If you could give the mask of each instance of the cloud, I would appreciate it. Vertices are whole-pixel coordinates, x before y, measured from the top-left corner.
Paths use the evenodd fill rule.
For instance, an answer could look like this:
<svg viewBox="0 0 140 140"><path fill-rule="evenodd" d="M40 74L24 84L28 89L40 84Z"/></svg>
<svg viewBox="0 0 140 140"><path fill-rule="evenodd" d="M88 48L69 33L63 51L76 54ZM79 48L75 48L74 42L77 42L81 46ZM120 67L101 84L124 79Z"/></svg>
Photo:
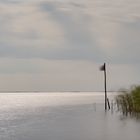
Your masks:
<svg viewBox="0 0 140 140"><path fill-rule="evenodd" d="M85 1L79 2L68 1L66 2L60 1L57 3L53 1L45 2L41 2L41 9L47 14L49 13L51 18L58 24L63 27L66 44L68 48L62 50L61 55L62 57L64 54L64 60L68 57L72 59L82 59L95 60L100 62L104 60L113 63L128 63L134 62L138 62L140 58L135 53L140 52L138 47L140 44L138 37L140 33L139 28L139 18L140 9L139 11L138 1L130 1L131 4L126 5L126 1L118 1L114 3L109 0L104 2L104 1L100 2L96 1ZM133 29L133 36L128 37ZM125 37L125 41L121 40ZM129 24L133 26L126 26ZM127 52L125 50L131 50ZM138 31L135 33L136 29ZM126 33L129 32L130 30L130 33ZM134 25L137 24L137 26ZM78 9L77 7L78 4ZM133 50L132 48L133 45Z"/></svg>
<svg viewBox="0 0 140 140"><path fill-rule="evenodd" d="M130 38L128 32L134 30L139 29L139 12L137 1L133 4L125 6L125 1L118 1L114 3L109 0L100 2L96 1L78 1L76 2L72 0L70 1L61 1L63 0L55 1L31 1L33 0L23 2L22 0L18 3L9 3L8 5L4 3L0 3L1 10L0 14L2 18L0 21L1 24L0 33L1 38L0 41L2 56L29 58L39 57L46 59L72 59L70 60L82 59L91 61L96 60L97 62L108 61L111 63L128 63L131 59L139 61L138 55L135 56L135 52L137 53L140 49L137 47L140 43L138 38L140 31L138 30L137 33L133 33L134 36ZM125 49L129 48L130 51L126 52ZM125 41L121 41L123 37ZM130 49L132 45L134 49ZM135 11L131 11L135 8ZM137 23L137 26L133 25ZM133 26L127 26L128 24ZM133 58L130 56L131 54Z"/></svg>
<svg viewBox="0 0 140 140"><path fill-rule="evenodd" d="M109 78L111 82L111 86L109 89L119 87L122 85L127 85L139 82L139 71L140 67L139 64L140 58L139 54L140 50L140 43L139 39L140 33L140 4L139 0L117 0L119 1L111 0L93 0L95 1L87 0L40 0L0 0L0 69L1 89L8 89L9 84L10 85L9 89L14 90L19 86L19 89L26 89L31 90L35 89L50 90L54 89L71 90L95 90L102 89L101 84L102 79L97 69L102 62L108 62L110 66ZM15 79L15 83L11 82ZM25 84L28 82L29 80L29 84Z"/></svg>
<svg viewBox="0 0 140 140"><path fill-rule="evenodd" d="M63 31L57 24L47 17L47 20L44 19L44 15L40 13L38 9L37 10L37 5L33 3L19 3L17 4L13 4L9 5L5 4L0 4L1 11L0 16L1 14L2 20L0 21L2 24L2 25L0 29L1 41L4 41L16 46L17 44L15 43L20 42L22 45L23 43L21 42L30 42L38 40L40 41L40 45L41 45L41 41L44 42L46 42L46 46L49 45L54 44L55 47L56 45L55 43L56 41L58 45L59 44L63 42Z"/></svg>
<svg viewBox="0 0 140 140"><path fill-rule="evenodd" d="M63 11L63 3L45 2L43 2L39 5L41 6L41 10L47 14L49 13L52 19L55 21L63 28L64 32L65 39L68 46L69 47L66 52L63 50L66 55L69 50L69 54L67 55L71 55L72 57L72 53L77 52L77 59L78 57L78 51L82 56L87 55L91 56L90 52L92 52L92 55L96 55L98 53L93 53L97 51L100 56L98 47L96 46L96 42L94 38L91 35L90 29L87 27L88 23L89 22L84 21L84 17L79 13L79 17L81 17L81 20L80 18L76 19L75 14L76 14L76 10L72 11L73 10L71 6L71 3L67 5L71 10L65 11L65 10ZM84 54L82 53L85 52ZM94 47L94 51L93 49Z"/></svg>
<svg viewBox="0 0 140 140"><path fill-rule="evenodd" d="M88 33L86 29L86 24L82 25L76 23L76 21L72 20L72 16L67 13L57 10L56 6L53 1L49 6L52 5L54 11L54 15L47 12L43 13L42 11L39 11L39 7L40 3L20 3L12 5L1 4L2 13L1 11L1 17L3 17L1 23L3 23L0 30L1 40L1 49L3 56L22 57L28 57L28 54L31 58L34 57L39 57L39 51L40 53L40 57L44 59L44 52L46 52L46 59L48 55L48 53L51 54L51 58L61 59L85 59L90 53L92 49L92 39ZM42 47L46 48L45 49L42 55ZM40 48L40 52L39 49L36 53L36 47ZM48 50L54 50L53 54ZM27 54L23 53L26 47L26 52ZM85 30L83 27L85 26ZM32 50L32 54L30 50ZM57 48L53 49L50 48ZM10 53L11 50L11 55ZM83 54L83 58L82 57Z"/></svg>

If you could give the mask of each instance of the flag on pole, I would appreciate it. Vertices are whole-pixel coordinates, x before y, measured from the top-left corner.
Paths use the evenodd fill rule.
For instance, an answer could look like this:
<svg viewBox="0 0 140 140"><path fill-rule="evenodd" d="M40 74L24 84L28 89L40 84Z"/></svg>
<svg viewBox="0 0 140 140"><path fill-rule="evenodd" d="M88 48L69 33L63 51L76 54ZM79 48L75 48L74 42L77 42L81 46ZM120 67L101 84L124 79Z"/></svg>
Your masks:
<svg viewBox="0 0 140 140"><path fill-rule="evenodd" d="M101 71L105 71L105 62L100 68Z"/></svg>

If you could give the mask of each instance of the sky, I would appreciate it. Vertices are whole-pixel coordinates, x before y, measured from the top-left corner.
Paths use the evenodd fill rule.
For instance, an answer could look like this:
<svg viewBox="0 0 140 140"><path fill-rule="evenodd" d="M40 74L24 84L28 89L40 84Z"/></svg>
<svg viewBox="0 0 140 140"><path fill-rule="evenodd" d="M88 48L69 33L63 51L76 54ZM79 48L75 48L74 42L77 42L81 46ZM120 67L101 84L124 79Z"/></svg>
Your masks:
<svg viewBox="0 0 140 140"><path fill-rule="evenodd" d="M0 91L104 91L103 72L99 71L99 67L105 62L107 63L107 86L108 90L118 90L121 88L127 88L132 85L136 85L140 83L140 5L140 0L69 0L0 0Z"/></svg>

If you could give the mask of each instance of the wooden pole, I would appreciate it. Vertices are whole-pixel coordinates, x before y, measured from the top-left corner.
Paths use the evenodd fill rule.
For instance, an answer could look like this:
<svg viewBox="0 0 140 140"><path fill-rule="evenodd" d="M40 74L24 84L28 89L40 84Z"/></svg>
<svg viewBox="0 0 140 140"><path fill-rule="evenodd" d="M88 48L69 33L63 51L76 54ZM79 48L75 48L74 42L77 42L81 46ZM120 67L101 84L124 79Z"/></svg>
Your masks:
<svg viewBox="0 0 140 140"><path fill-rule="evenodd" d="M108 109L109 111L111 107L110 108L110 103L108 97L107 99Z"/></svg>
<svg viewBox="0 0 140 140"><path fill-rule="evenodd" d="M114 106L113 101L112 99L111 104L111 112L113 115L113 111L114 107L112 106Z"/></svg>
<svg viewBox="0 0 140 140"><path fill-rule="evenodd" d="M105 93L105 112L107 109L107 88L106 75L106 63L104 63L104 81Z"/></svg>

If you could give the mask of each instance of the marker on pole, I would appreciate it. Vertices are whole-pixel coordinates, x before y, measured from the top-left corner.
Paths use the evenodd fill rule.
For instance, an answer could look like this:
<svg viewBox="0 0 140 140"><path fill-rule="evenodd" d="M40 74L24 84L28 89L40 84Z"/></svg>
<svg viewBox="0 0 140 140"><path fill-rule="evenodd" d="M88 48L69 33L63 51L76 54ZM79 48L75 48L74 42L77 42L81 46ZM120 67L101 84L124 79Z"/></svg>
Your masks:
<svg viewBox="0 0 140 140"><path fill-rule="evenodd" d="M105 95L105 110L107 110L107 92L106 79L106 63L104 63L100 68L101 71L104 71L104 81Z"/></svg>

